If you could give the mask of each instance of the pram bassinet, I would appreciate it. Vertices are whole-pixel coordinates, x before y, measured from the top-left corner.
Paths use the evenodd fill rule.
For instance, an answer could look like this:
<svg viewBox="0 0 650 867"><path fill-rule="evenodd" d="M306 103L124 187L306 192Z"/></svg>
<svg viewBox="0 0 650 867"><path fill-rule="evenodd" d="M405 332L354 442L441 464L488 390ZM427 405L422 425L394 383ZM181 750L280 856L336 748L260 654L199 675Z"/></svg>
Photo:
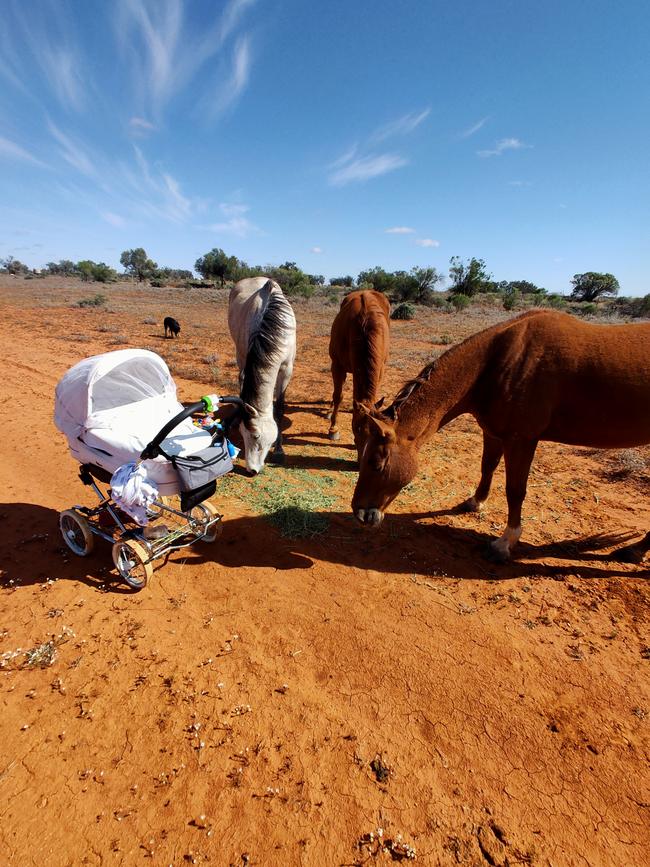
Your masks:
<svg viewBox="0 0 650 867"><path fill-rule="evenodd" d="M122 577L133 587L140 589L151 574L151 562L171 550L199 540L214 541L222 519L212 504L204 501L214 493L216 477L233 468L227 442L217 427L207 430L197 427L189 416L194 410L215 408L219 402L241 405L239 398L210 396L186 408L178 401L175 384L163 359L155 353L142 349L126 349L90 357L73 366L62 378L56 387L55 424L65 434L71 454L81 465L80 477L84 483L93 487L101 503L93 510L78 505L61 513L60 525L64 540L75 553L84 556L92 550L92 536L97 535L113 542L113 559ZM154 521L164 515L177 521L171 530L164 524L159 535L149 536L121 519L112 502L110 491L105 497L92 478L108 483L118 468L131 462L139 464L159 493L152 516ZM99 518L107 512L120 531L117 538L106 533ZM187 477L201 479L200 487L187 487ZM180 495L180 510L172 505L169 498Z"/></svg>
<svg viewBox="0 0 650 867"><path fill-rule="evenodd" d="M125 349L86 358L75 365L63 376L56 388L55 424L66 436L71 454L79 463L100 467L112 475L122 464L139 460L142 452L166 423L182 411L184 406L177 400L176 387L165 361L155 353L142 349ZM178 425L162 443L163 451L170 455L190 455L209 447L212 440L211 433L197 428L188 417ZM178 476L171 462L160 456L145 462L147 475L164 497L179 493Z"/></svg>

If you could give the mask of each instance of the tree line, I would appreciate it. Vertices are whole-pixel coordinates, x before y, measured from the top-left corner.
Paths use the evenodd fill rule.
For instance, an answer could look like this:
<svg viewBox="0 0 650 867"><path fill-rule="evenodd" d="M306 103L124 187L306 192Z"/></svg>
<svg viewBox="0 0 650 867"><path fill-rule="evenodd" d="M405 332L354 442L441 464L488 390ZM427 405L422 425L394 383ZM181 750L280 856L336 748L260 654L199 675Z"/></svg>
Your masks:
<svg viewBox="0 0 650 867"><path fill-rule="evenodd" d="M287 294L309 297L326 282L324 276L305 273L295 262L287 261L280 265L252 266L219 248L214 248L196 260L194 268L204 280L224 287L226 283L250 276L269 276L277 282ZM514 309L520 296L561 297L527 280L496 281L488 271L484 260L475 257L465 260L455 256L450 259L448 278L450 283L448 290L452 302L459 310L477 295L492 293L502 295L505 309ZM437 290L448 277L433 267L415 267L410 270L387 271L379 265L360 272L356 279L350 275L329 278L329 286L348 288L373 288L388 295L396 302L435 303ZM190 283L195 279L192 271L158 266L141 247L123 251L119 259L125 274L139 282L150 281L155 287L174 282ZM594 302L601 298L617 296L620 288L617 279L610 273L587 272L574 275L569 299L581 302ZM113 282L121 276L104 262L61 260L47 263L41 273L81 278L85 281ZM0 269L13 275L29 274L31 269L10 255L0 262Z"/></svg>

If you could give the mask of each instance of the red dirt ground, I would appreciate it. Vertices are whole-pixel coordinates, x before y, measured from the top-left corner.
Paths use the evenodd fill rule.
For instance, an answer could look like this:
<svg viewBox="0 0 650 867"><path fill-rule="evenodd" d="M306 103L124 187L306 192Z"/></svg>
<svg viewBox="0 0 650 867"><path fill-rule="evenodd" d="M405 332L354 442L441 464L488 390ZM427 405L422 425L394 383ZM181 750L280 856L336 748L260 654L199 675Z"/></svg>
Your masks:
<svg viewBox="0 0 650 867"><path fill-rule="evenodd" d="M341 416L342 440L330 445L322 412L330 394L326 340L337 306L320 301L298 302L299 356L289 395L286 468L269 467L257 480L233 474L213 499L225 516L221 540L174 554L138 595L116 581L108 545L100 541L86 561L66 552L57 528L58 510L91 501L52 419L54 384L81 357L123 346L148 346L168 359L183 399L235 388L232 345L227 334L225 297L213 292L2 279L0 523L2 744L0 748L0 864L27 865L133 864L310 865L389 864L411 845L419 863L435 865L641 865L650 863L650 648L647 567L619 565L609 557L620 536L645 532L650 522L644 453L618 456L543 443L538 451L525 508L524 536L515 563L496 568L481 557L483 547L505 524L502 470L484 515L455 515L453 507L472 492L478 478L481 440L472 418L459 418L427 446L418 480L399 497L380 532L370 533L354 523L349 506L355 479L349 412ZM480 310L451 316L426 309L412 322L396 322L385 393L390 396L436 352L506 314ZM285 539L265 516L274 490L323 495L328 531L310 538ZM54 635L64 635L51 666L21 668L13 650L37 646ZM99 290L110 297L106 308L77 310L72 303ZM180 319L181 340L162 340L162 318L168 314Z"/></svg>

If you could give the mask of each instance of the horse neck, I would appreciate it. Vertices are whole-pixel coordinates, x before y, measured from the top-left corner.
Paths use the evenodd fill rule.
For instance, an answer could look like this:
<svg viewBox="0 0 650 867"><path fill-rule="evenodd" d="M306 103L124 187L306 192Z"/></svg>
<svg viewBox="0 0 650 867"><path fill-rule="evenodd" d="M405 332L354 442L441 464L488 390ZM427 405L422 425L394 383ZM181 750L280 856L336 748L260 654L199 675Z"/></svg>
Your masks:
<svg viewBox="0 0 650 867"><path fill-rule="evenodd" d="M418 447L445 425L459 415L472 411L474 387L485 366L489 343L480 333L449 350L433 363L425 368L414 382L414 386L400 403L400 394L395 400L397 415L396 429L400 435L414 441ZM408 390L413 383L408 383L402 391Z"/></svg>
<svg viewBox="0 0 650 867"><path fill-rule="evenodd" d="M272 415L275 386L280 365L279 360L277 364L273 363L262 369L253 370L249 365L245 367L241 390L241 398L256 408L262 416Z"/></svg>
<svg viewBox="0 0 650 867"><path fill-rule="evenodd" d="M363 339L356 344L358 347L354 353L353 386L353 395L355 400L360 402L373 404L378 400L383 370L383 356L384 352L382 322L370 322L366 327Z"/></svg>

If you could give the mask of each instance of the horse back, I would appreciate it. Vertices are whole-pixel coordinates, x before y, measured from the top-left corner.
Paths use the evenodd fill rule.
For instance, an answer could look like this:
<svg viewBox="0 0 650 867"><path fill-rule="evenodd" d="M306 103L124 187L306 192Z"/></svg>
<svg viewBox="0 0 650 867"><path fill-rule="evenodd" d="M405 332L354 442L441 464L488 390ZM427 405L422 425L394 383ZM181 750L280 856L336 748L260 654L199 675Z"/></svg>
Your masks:
<svg viewBox="0 0 650 867"><path fill-rule="evenodd" d="M517 434L534 438L595 447L625 447L650 442L650 324L606 325L587 323L568 314L540 311L511 321L506 327L496 330L485 357L484 368L476 383L473 398L477 419L495 435Z"/></svg>
<svg viewBox="0 0 650 867"><path fill-rule="evenodd" d="M351 293L345 297L332 326L329 350L331 361L353 375L354 397L358 400L375 400L389 351L390 332L389 303L387 298L380 293L369 290L362 290Z"/></svg>

